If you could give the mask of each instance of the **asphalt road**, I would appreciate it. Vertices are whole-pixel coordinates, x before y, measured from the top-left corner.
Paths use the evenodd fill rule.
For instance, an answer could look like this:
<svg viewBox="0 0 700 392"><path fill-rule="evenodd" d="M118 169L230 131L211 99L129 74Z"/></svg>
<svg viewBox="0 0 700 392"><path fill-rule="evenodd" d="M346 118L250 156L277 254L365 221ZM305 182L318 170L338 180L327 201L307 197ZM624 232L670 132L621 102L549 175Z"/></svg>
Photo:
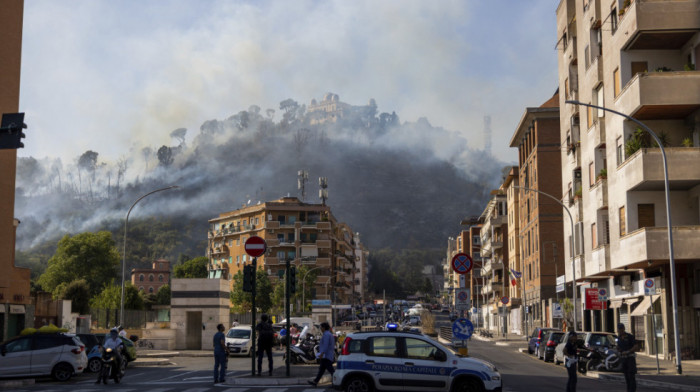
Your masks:
<svg viewBox="0 0 700 392"><path fill-rule="evenodd" d="M198 358L178 357L172 359L173 364L168 366L128 368L126 378L118 385L94 385L96 375L88 373L78 376L65 383L56 382L49 379L37 380L36 385L15 389L19 391L65 392L70 391L152 392L206 392L210 391L229 392L273 392L330 391L330 388L313 388L307 385L282 386L264 385L259 386L243 385L214 385L212 379L213 357ZM488 342L473 340L469 343L469 352L471 356L487 360L497 366L502 375L504 383L504 392L528 391L561 391L565 389L567 379L565 367L548 363L544 363L533 356L518 352L515 346L503 346ZM624 390L624 384L614 382L583 377L579 375L577 390L582 391L595 391L599 392ZM228 379L231 380L235 377L250 374L250 358L233 358L229 360ZM640 387L637 391L644 392L656 391L655 389ZM278 368L276 377L283 377L284 368ZM296 371L292 367L292 375L299 375L301 371ZM274 361L281 365L281 357L277 356Z"/></svg>

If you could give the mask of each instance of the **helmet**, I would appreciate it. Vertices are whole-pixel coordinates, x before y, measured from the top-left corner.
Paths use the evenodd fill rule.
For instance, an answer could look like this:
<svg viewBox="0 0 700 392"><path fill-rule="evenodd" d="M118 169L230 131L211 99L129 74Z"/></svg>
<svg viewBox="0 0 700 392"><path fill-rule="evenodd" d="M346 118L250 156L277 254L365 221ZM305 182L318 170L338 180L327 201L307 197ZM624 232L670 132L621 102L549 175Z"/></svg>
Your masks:
<svg viewBox="0 0 700 392"><path fill-rule="evenodd" d="M119 333L117 328L115 328L117 327L113 328L110 330L110 334L117 335L119 334L117 333Z"/></svg>

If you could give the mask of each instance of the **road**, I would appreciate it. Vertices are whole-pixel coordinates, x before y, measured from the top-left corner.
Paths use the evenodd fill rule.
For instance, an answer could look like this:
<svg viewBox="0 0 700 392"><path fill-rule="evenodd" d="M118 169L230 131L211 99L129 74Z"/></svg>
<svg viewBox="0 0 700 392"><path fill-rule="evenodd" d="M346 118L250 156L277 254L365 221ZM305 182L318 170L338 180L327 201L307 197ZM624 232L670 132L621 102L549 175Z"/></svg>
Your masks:
<svg viewBox="0 0 700 392"><path fill-rule="evenodd" d="M213 359L210 357L200 358L178 357L173 359L173 365L156 367L145 367L129 368L126 377L120 385L94 385L95 375L89 373L74 378L66 383L59 383L48 379L38 380L36 385L22 388L21 391L64 392L74 391L151 392L275 392L330 391L332 388L314 388L308 385L280 386L264 385L260 386L242 385L213 385L212 380ZM544 363L532 356L518 352L514 346L503 346L488 342L473 340L469 344L469 352L471 356L487 360L497 366L502 375L504 383L504 391L513 392L528 391L560 391L565 389L567 379L565 368L549 363ZM603 392L624 390L624 384L578 376L578 390ZM232 358L229 363L228 380L250 374L250 358ZM274 377L283 377L284 369L279 367ZM637 391L650 392L656 389L640 387ZM293 366L292 371L293 376L300 374ZM281 357L275 357L276 364L281 364Z"/></svg>

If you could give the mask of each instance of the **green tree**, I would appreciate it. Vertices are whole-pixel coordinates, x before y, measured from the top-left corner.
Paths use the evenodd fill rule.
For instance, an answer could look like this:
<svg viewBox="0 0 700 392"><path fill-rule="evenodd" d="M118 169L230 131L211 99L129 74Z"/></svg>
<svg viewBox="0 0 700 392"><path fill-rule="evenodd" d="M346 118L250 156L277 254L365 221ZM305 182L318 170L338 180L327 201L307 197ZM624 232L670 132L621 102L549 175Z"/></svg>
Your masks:
<svg viewBox="0 0 700 392"><path fill-rule="evenodd" d="M173 269L173 273L175 278L206 278L208 275L208 262L209 262L207 257L201 256L190 260L180 265L176 265Z"/></svg>
<svg viewBox="0 0 700 392"><path fill-rule="evenodd" d="M170 305L171 301L171 290L170 285L166 284L160 287L160 288L156 294L156 304L159 305Z"/></svg>
<svg viewBox="0 0 700 392"><path fill-rule="evenodd" d="M83 279L88 283L91 298L106 284L117 277L117 268L120 263L120 255L116 248L110 232L102 231L95 233L86 232L72 236L66 235L60 240L55 255L49 259L47 269L39 278L38 283L42 288L56 296L60 293L55 290L63 283L67 284L78 279Z"/></svg>
<svg viewBox="0 0 700 392"><path fill-rule="evenodd" d="M90 304L93 308L108 309L119 309L121 305L121 286L112 282L104 286L102 291L96 296L91 299ZM130 282L126 282L125 286L124 303L124 308L126 309L143 310L145 306L143 295L136 287L132 286Z"/></svg>
<svg viewBox="0 0 700 392"><path fill-rule="evenodd" d="M263 269L258 269L256 275L256 308L263 312L268 312L272 307L272 285L266 273ZM234 281L233 288L230 294L230 299L233 306L233 310L238 313L247 312L252 309L252 294L243 291L243 273L240 269L234 276Z"/></svg>
<svg viewBox="0 0 700 392"><path fill-rule="evenodd" d="M84 279L78 279L80 280L75 280L62 287L58 297L67 300L71 300L72 304L72 311L81 314L85 314L89 313L89 308L90 292L88 282Z"/></svg>

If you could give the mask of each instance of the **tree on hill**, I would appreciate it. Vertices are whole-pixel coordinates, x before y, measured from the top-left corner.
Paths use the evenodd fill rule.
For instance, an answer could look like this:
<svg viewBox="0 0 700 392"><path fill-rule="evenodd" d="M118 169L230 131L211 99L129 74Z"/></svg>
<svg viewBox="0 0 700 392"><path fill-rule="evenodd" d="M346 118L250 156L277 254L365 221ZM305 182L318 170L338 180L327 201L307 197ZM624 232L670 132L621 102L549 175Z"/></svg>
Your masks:
<svg viewBox="0 0 700 392"><path fill-rule="evenodd" d="M120 263L120 255L116 248L110 232L102 231L95 233L81 233L71 237L67 235L60 240L56 252L48 262L47 270L39 278L38 283L45 291L50 292L56 297L61 293L56 288L64 287L75 280L84 279L88 285L91 297L98 293L105 284L117 277L117 268Z"/></svg>
<svg viewBox="0 0 700 392"><path fill-rule="evenodd" d="M183 264L177 265L173 268L173 276L176 278L206 278L208 275L208 257L200 256L185 262Z"/></svg>

